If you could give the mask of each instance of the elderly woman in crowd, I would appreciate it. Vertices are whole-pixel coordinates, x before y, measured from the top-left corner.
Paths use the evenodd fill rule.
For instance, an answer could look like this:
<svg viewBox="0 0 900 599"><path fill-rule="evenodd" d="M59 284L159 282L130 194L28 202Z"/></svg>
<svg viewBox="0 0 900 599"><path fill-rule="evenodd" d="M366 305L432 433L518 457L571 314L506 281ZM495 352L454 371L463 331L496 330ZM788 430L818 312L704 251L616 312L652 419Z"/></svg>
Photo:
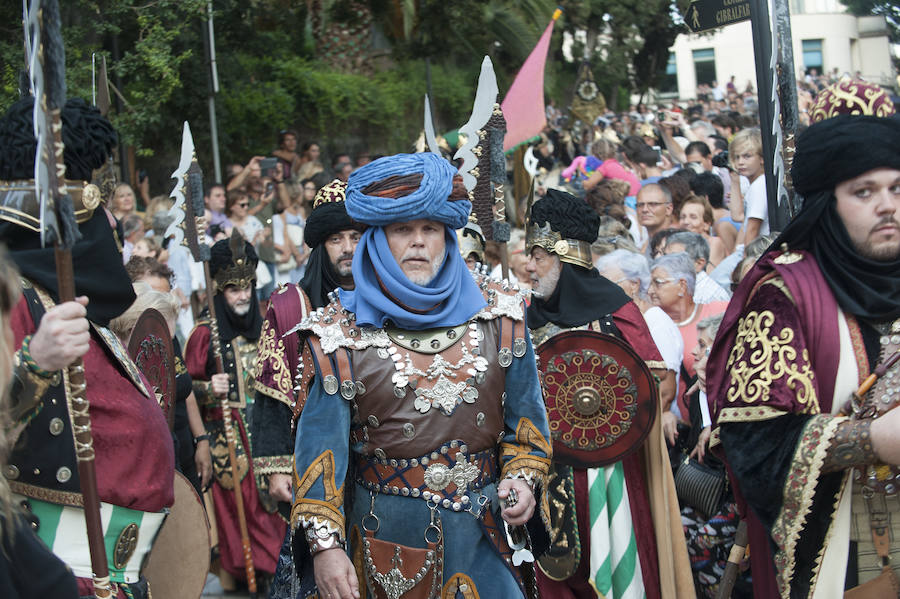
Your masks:
<svg viewBox="0 0 900 599"><path fill-rule="evenodd" d="M635 303L641 311L669 372L667 378L660 383L661 404L666 408L662 419L664 432L669 443L674 443L676 431L676 417L669 409L676 396L677 390L677 381L681 366L684 349L681 335L671 318L660 308L649 301L647 294L651 279L647 259L641 254L623 249L617 249L596 259L595 266L601 275L620 286Z"/></svg>
<svg viewBox="0 0 900 599"><path fill-rule="evenodd" d="M649 285L648 295L651 302L662 309L675 323L681 333L684 348L677 404L678 413L680 420L687 422L688 418L687 407L684 402L684 392L688 381L694 374L692 349L697 344L697 322L709 316L724 312L728 302L721 301L704 304L695 303L693 297L696 277L693 260L685 253L663 255L651 263L651 279Z"/></svg>

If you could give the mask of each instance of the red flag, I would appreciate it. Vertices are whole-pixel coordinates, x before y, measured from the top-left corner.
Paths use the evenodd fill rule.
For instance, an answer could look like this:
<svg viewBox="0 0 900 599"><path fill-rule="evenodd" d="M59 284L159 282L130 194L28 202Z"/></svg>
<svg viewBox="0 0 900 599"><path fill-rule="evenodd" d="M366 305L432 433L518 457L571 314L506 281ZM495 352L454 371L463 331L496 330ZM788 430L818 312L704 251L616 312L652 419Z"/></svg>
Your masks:
<svg viewBox="0 0 900 599"><path fill-rule="evenodd" d="M552 19L533 50L522 66L506 95L501 105L507 124L507 132L504 143L504 150L508 150L540 133L546 125L544 97L544 70L552 32L555 23L561 14L561 9L556 9Z"/></svg>

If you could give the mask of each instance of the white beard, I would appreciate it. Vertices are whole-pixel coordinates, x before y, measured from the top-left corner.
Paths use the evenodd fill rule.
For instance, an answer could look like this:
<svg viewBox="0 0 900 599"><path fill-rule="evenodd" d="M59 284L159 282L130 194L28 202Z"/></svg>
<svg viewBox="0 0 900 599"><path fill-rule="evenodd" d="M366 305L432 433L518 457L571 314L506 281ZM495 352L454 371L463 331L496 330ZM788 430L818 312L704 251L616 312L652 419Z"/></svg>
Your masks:
<svg viewBox="0 0 900 599"><path fill-rule="evenodd" d="M537 297L544 299L548 298L556 289L561 273L561 267L548 272L545 276L540 278L536 281L532 281L532 294Z"/></svg>
<svg viewBox="0 0 900 599"><path fill-rule="evenodd" d="M247 314L250 309L251 304L248 300L246 303L242 302L235 305L231 307L232 311L239 316L243 316Z"/></svg>

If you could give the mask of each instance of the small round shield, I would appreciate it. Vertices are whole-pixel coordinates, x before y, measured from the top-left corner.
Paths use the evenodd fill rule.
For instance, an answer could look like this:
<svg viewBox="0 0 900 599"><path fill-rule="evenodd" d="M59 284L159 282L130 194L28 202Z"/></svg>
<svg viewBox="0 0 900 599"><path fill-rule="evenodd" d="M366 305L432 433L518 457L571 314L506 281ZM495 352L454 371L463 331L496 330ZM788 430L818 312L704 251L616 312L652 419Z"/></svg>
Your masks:
<svg viewBox="0 0 900 599"><path fill-rule="evenodd" d="M175 363L172 339L165 318L157 310L150 308L142 313L135 324L128 345L128 352L137 367L149 382L166 417L170 430L174 427L174 409L176 398Z"/></svg>
<svg viewBox="0 0 900 599"><path fill-rule="evenodd" d="M653 425L658 409L658 387L648 367L628 344L614 336L592 331L567 331L554 336L539 346L537 351L553 446L554 460L577 468L600 467L619 461L640 447Z"/></svg>

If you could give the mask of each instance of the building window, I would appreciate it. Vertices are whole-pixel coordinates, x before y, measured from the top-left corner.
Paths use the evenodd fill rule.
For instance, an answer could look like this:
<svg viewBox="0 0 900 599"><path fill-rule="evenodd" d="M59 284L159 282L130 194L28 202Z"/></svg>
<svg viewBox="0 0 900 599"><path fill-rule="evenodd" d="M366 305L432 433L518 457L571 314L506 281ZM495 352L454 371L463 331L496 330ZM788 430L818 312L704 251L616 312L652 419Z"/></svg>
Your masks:
<svg viewBox="0 0 900 599"><path fill-rule="evenodd" d="M669 53L668 60L666 64L665 69L660 79L659 91L662 93L666 93L677 92L677 75L676 58L674 53Z"/></svg>
<svg viewBox="0 0 900 599"><path fill-rule="evenodd" d="M693 60L695 69L696 81L697 85L704 84L712 84L716 79L716 74L714 48L693 50Z"/></svg>
<svg viewBox="0 0 900 599"><path fill-rule="evenodd" d="M809 73L811 69L815 69L819 75L823 72L823 64L822 41L820 38L815 40L802 40L802 44L803 62L806 73Z"/></svg>

